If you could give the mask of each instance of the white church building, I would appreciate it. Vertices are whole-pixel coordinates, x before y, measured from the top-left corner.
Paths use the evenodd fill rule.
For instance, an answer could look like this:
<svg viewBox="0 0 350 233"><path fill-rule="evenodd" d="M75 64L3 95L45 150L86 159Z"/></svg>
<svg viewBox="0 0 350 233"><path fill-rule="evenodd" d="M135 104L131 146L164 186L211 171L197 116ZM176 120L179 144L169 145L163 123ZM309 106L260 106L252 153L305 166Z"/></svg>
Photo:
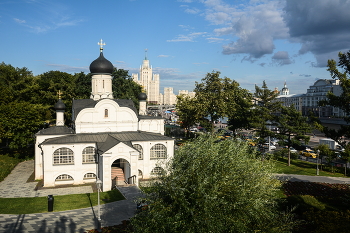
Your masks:
<svg viewBox="0 0 350 233"><path fill-rule="evenodd" d="M69 184L78 185L95 182L99 178L102 182L102 190L107 191L116 185L127 184L138 184L139 179L149 179L155 174L161 171L165 161L174 155L174 140L164 135L164 119L146 115L146 104L147 96L144 92L139 94L140 110L136 110L132 100L114 99L112 89L112 74L114 67L103 55L102 40L100 44L100 56L90 64L90 71L92 75L92 90L90 99L73 100L72 107L72 117L73 127L69 128L64 125L64 116L65 106L61 99L55 104L56 116L56 125L39 131L36 135L35 156L35 179L43 179L43 187L51 187Z"/></svg>

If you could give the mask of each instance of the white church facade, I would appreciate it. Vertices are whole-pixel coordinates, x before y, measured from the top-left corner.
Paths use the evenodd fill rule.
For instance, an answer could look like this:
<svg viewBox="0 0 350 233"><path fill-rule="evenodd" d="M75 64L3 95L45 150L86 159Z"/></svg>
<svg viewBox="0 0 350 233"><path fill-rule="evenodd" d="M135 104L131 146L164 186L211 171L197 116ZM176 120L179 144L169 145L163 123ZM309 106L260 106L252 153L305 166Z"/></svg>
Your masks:
<svg viewBox="0 0 350 233"><path fill-rule="evenodd" d="M164 119L146 115L146 104L147 96L144 92L139 94L140 110L136 110L131 100L114 99L112 89L112 73L114 68L111 62L104 58L102 44L101 42L100 55L90 66L90 71L92 75L92 90L90 99L73 100L72 107L72 117L73 127L69 128L64 125L64 116L65 106L61 99L55 104L56 116L56 126L41 130L36 135L35 166L35 179L42 179L44 188L67 184L78 185L95 182L99 178L102 182L102 191L108 191L116 185L127 184L138 184L139 179L148 179L163 169L164 161L172 157L174 153L174 140L164 135Z"/></svg>

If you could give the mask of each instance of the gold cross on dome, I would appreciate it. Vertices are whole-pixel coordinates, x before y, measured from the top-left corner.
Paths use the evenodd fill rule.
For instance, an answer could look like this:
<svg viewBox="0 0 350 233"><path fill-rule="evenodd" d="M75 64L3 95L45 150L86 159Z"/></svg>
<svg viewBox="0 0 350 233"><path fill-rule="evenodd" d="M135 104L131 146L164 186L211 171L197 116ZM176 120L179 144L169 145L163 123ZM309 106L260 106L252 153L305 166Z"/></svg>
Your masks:
<svg viewBox="0 0 350 233"><path fill-rule="evenodd" d="M61 95L63 94L60 90L57 92L59 99L61 99Z"/></svg>
<svg viewBox="0 0 350 233"><path fill-rule="evenodd" d="M100 45L100 51L102 52L104 44L105 45L107 45L103 42L102 38L99 43L98 41L98 45Z"/></svg>

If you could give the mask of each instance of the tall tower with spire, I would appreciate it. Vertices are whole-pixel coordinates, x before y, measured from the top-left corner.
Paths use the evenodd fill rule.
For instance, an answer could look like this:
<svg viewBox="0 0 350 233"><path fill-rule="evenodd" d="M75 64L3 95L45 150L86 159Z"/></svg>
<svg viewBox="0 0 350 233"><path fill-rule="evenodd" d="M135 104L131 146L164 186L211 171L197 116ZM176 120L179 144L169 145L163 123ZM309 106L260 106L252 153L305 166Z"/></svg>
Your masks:
<svg viewBox="0 0 350 233"><path fill-rule="evenodd" d="M111 62L106 59L103 55L103 46L106 45L101 39L98 43L100 47L100 56L90 64L90 71L92 75L92 80L91 84L92 86L92 90L90 98L94 100L97 100L106 98L113 99L112 84L112 75L111 75L114 69L114 68Z"/></svg>
<svg viewBox="0 0 350 233"><path fill-rule="evenodd" d="M147 54L148 50L146 48L145 53L145 58L140 68L140 72L139 74L135 73L131 75L134 81L143 87L147 95L147 101L150 103L158 104L159 102L159 87L160 83L159 74L153 74L153 71L149 61L147 57Z"/></svg>
<svg viewBox="0 0 350 233"><path fill-rule="evenodd" d="M286 81L284 83L284 87L282 89L280 93L282 95L289 95L289 89L287 88Z"/></svg>

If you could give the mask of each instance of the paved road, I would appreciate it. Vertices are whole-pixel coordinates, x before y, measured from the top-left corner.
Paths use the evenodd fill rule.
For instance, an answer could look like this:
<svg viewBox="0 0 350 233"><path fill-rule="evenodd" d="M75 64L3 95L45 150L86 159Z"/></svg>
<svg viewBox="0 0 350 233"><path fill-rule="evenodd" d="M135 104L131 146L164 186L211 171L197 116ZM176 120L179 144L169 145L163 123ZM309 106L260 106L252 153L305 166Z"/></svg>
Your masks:
<svg viewBox="0 0 350 233"><path fill-rule="evenodd" d="M118 188L126 198L126 200L101 205L101 224L97 219L97 206L69 211L28 214L15 215L7 214L0 214L0 233L75 233L77 232L82 233L89 230L98 228L99 224L102 226L111 226L120 224L124 220L130 219L134 214L136 207L134 200L141 195L140 189L134 185L130 187L122 187ZM6 179L0 183L0 197L6 198L15 197L31 197L46 196L52 193L54 196L61 195L83 193L93 193L91 186L87 186L66 188L44 189L35 191L36 182L25 183L34 170L34 160L20 163Z"/></svg>

